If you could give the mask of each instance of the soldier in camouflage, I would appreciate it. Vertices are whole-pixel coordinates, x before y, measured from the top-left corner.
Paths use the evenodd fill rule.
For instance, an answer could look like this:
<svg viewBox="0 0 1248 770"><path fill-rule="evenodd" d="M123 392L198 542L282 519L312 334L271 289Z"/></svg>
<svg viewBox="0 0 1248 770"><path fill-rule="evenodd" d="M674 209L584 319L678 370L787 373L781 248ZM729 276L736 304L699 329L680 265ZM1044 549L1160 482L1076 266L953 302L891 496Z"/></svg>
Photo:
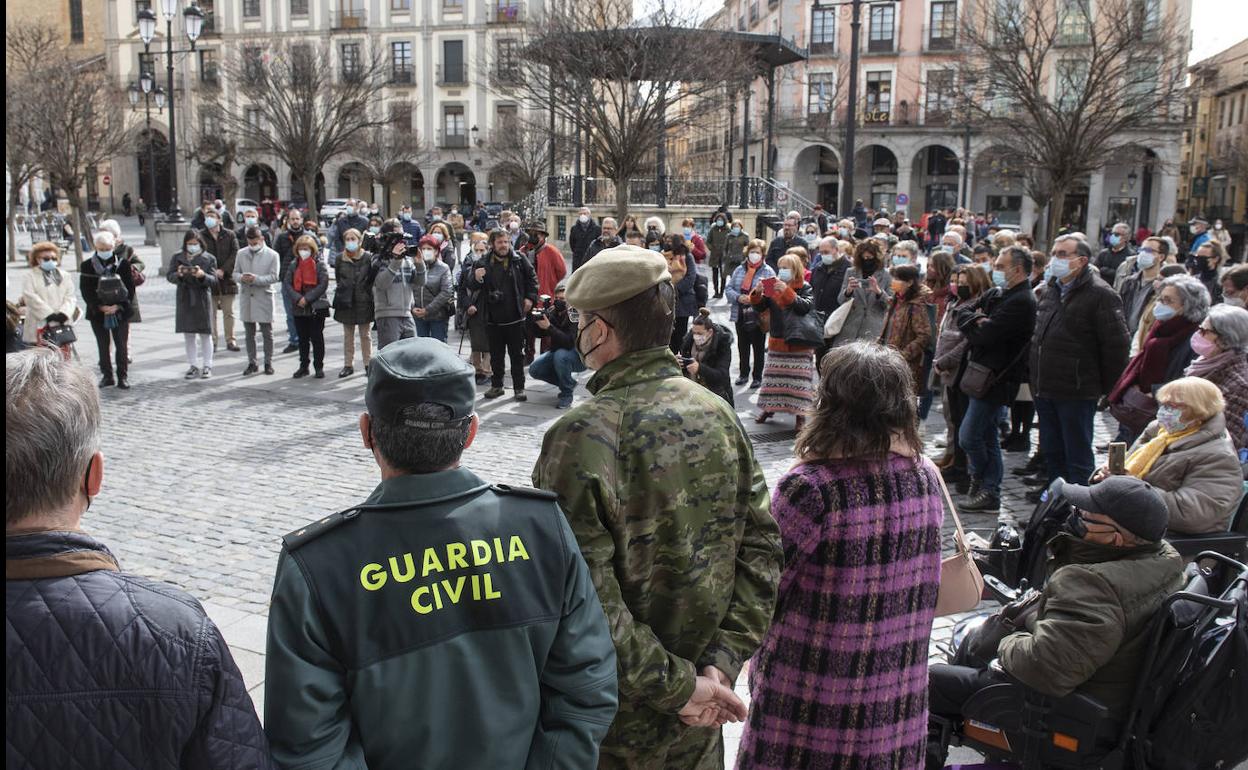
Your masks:
<svg viewBox="0 0 1248 770"><path fill-rule="evenodd" d="M618 658L619 712L601 747L599 768L721 770L724 761L721 724L743 718L746 709L731 689L742 667L758 647L773 614L782 562L782 549L764 478L742 426L726 402L683 376L668 346L672 326L673 288L662 256L627 245L605 250L571 276L567 293L578 322L577 351L596 373L587 386L593 397L562 417L547 433L533 477L534 485L555 492L581 548L608 619Z"/></svg>

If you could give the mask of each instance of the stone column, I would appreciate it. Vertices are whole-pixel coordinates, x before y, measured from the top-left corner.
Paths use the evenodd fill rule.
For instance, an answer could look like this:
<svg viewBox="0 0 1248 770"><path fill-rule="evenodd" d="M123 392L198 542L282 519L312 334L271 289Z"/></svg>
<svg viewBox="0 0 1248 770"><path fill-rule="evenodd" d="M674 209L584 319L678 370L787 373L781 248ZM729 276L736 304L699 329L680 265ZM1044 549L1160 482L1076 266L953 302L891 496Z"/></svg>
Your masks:
<svg viewBox="0 0 1248 770"><path fill-rule="evenodd" d="M900 194L905 193L910 199L905 208L907 213L914 210L915 202L912 195L911 186L912 165L913 157L909 161L903 162L898 158L898 169L895 193ZM893 210L895 211L900 210L902 207L896 203L896 198L895 196Z"/></svg>
<svg viewBox="0 0 1248 770"><path fill-rule="evenodd" d="M1094 252L1099 250L1100 239L1099 235L1107 207L1107 201L1105 195L1105 174L1103 169L1091 173L1089 186L1087 220L1084 231L1093 247Z"/></svg>
<svg viewBox="0 0 1248 770"><path fill-rule="evenodd" d="M1150 212L1144 212L1149 217L1146 222L1150 229L1156 232L1165 220L1174 216L1177 204L1177 196L1179 179L1176 172L1177 164L1168 163L1159 163L1155 166L1154 177L1153 208L1157 212L1154 218Z"/></svg>

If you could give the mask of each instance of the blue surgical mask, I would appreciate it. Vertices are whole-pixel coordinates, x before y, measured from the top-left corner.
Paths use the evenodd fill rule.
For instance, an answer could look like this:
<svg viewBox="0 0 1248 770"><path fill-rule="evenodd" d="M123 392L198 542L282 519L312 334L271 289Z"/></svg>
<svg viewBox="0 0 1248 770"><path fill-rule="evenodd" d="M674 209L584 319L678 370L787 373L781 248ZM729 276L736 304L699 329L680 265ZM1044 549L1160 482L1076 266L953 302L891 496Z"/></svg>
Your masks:
<svg viewBox="0 0 1248 770"><path fill-rule="evenodd" d="M1004 271L994 269L992 272L992 283L998 287L1005 288L1007 284L1007 280Z"/></svg>
<svg viewBox="0 0 1248 770"><path fill-rule="evenodd" d="M1070 265L1070 260L1067 258L1055 258L1051 260L1049 269L1052 276L1060 280L1070 274L1071 270Z"/></svg>
<svg viewBox="0 0 1248 770"><path fill-rule="evenodd" d="M1145 270L1150 269L1156 262L1155 254L1150 250L1141 250L1138 255L1136 264L1138 268Z"/></svg>
<svg viewBox="0 0 1248 770"><path fill-rule="evenodd" d="M49 272L53 272L57 267L57 261L50 259L42 259L39 264L42 270Z"/></svg>
<svg viewBox="0 0 1248 770"><path fill-rule="evenodd" d="M214 217L205 217L204 222L206 228L209 229L215 228L218 224L218 220Z"/></svg>
<svg viewBox="0 0 1248 770"><path fill-rule="evenodd" d="M411 221L411 214L407 212L402 212L399 217L404 221Z"/></svg>
<svg viewBox="0 0 1248 770"><path fill-rule="evenodd" d="M382 229L378 226L374 226L369 228L370 233L375 235L380 233L380 229Z"/></svg>
<svg viewBox="0 0 1248 770"><path fill-rule="evenodd" d="M359 242L354 240L345 241L345 247L347 251L351 252L355 252L359 247Z"/></svg>
<svg viewBox="0 0 1248 770"><path fill-rule="evenodd" d="M1154 318L1159 321L1166 321L1172 318L1176 315L1176 311L1171 307L1167 305L1162 305L1160 302L1154 305L1153 312Z"/></svg>
<svg viewBox="0 0 1248 770"><path fill-rule="evenodd" d="M891 260L893 266L901 266L910 264L909 259L902 255L893 255Z"/></svg>
<svg viewBox="0 0 1248 770"><path fill-rule="evenodd" d="M111 250L106 251L102 251L97 249L97 254L101 260L106 261L112 258L114 252Z"/></svg>
<svg viewBox="0 0 1248 770"><path fill-rule="evenodd" d="M792 280L793 276L791 269L787 268L783 268L778 271L777 276L780 281L786 283L790 282Z"/></svg>
<svg viewBox="0 0 1248 770"><path fill-rule="evenodd" d="M248 226L255 226L258 224L258 220L254 217L250 217L245 219L245 224Z"/></svg>
<svg viewBox="0 0 1248 770"><path fill-rule="evenodd" d="M731 229L732 234L735 235L739 235L741 232L741 228L738 226L734 225Z"/></svg>
<svg viewBox="0 0 1248 770"><path fill-rule="evenodd" d="M1112 234L1109 238L1109 242L1111 246L1119 246L1122 242L1122 237L1117 234Z"/></svg>
<svg viewBox="0 0 1248 770"><path fill-rule="evenodd" d="M683 229L683 234L686 239L690 238L693 233L693 229L687 227Z"/></svg>
<svg viewBox="0 0 1248 770"><path fill-rule="evenodd" d="M186 246L186 252L191 255L195 255L199 254L203 249L197 244L192 243Z"/></svg>
<svg viewBox="0 0 1248 770"><path fill-rule="evenodd" d="M1189 423L1182 420L1182 410L1176 407L1164 404L1158 407L1157 415L1157 419L1159 423L1170 435L1181 431L1188 427Z"/></svg>

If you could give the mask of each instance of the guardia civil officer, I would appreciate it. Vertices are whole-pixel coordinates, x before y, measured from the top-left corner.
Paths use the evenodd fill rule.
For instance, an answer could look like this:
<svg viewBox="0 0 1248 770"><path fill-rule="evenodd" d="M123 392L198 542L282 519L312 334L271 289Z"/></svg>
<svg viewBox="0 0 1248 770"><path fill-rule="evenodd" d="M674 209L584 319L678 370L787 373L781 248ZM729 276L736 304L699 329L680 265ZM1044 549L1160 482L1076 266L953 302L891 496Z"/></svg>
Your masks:
<svg viewBox="0 0 1248 770"><path fill-rule="evenodd" d="M408 338L389 345L372 358L360 431L380 470L382 482L362 505L328 516L286 536L277 569L268 626L265 726L274 758L280 767L457 768L592 768L617 707L616 656L604 613L573 533L550 492L489 484L458 463L477 433L474 370L443 343L430 338Z"/></svg>

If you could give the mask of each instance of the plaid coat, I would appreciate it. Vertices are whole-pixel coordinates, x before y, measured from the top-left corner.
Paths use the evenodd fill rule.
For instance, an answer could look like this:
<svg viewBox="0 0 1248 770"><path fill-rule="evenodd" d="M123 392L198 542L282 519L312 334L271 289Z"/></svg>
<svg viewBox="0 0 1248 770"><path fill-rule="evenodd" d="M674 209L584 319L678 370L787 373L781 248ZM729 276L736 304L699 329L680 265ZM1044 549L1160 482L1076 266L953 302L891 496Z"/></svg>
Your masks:
<svg viewBox="0 0 1248 770"><path fill-rule="evenodd" d="M892 455L885 461L836 460L799 465L782 478L773 495L772 510L781 530L786 558L776 612L750 672L751 711L740 746L737 768L791 768L919 770L924 765L927 724L928 645L939 584L942 505L936 468L927 460Z"/></svg>

